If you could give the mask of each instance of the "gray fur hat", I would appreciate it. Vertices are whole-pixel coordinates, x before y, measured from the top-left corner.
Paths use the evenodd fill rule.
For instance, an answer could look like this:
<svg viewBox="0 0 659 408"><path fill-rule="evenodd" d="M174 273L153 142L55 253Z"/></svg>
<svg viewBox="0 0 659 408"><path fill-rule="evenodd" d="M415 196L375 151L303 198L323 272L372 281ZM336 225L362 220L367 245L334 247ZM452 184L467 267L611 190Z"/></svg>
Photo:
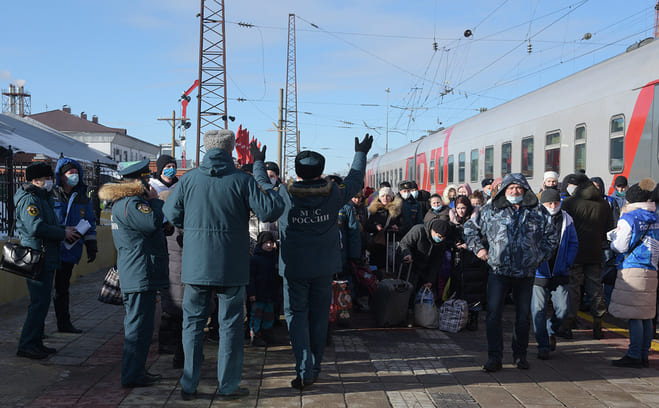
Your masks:
<svg viewBox="0 0 659 408"><path fill-rule="evenodd" d="M208 131L204 133L204 144L206 151L217 148L224 150L232 154L235 146L235 135L233 131L226 129L214 129Z"/></svg>

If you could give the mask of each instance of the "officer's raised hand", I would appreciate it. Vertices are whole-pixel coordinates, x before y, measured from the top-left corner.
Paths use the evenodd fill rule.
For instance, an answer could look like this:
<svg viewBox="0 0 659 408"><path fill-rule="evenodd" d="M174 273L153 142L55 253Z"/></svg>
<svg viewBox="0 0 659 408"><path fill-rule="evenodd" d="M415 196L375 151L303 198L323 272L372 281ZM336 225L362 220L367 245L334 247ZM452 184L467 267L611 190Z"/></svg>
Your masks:
<svg viewBox="0 0 659 408"><path fill-rule="evenodd" d="M158 194L155 189L151 186L149 186L148 191L147 189L144 195L144 196L147 201L158 198Z"/></svg>
<svg viewBox="0 0 659 408"><path fill-rule="evenodd" d="M264 144L262 150L259 150L259 149L256 142L251 142L249 146L249 150L251 155L255 162L258 161L265 161L266 146Z"/></svg>
<svg viewBox="0 0 659 408"><path fill-rule="evenodd" d="M366 154L367 154L370 149L372 145L373 139L374 138L367 133L362 141L360 143L357 137L355 137L355 152L362 152Z"/></svg>

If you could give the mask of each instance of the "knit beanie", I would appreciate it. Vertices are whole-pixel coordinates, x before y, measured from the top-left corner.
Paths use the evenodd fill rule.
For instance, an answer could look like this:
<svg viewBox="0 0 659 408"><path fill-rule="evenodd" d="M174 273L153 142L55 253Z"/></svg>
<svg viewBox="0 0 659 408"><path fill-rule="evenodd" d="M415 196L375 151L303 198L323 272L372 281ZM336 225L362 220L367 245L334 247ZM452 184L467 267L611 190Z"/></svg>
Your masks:
<svg viewBox="0 0 659 408"><path fill-rule="evenodd" d="M275 243L275 239L273 233L269 231L263 231L258 234L257 239L257 246L260 247L264 243L270 241Z"/></svg>
<svg viewBox="0 0 659 408"><path fill-rule="evenodd" d="M540 200L541 203L556 202L561 202L560 193L557 189L548 189L543 191L541 195Z"/></svg>
<svg viewBox="0 0 659 408"><path fill-rule="evenodd" d="M27 167L25 171L26 179L30 181L37 178L48 177L53 177L53 172L51 166L43 162L34 162Z"/></svg>
<svg viewBox="0 0 659 408"><path fill-rule="evenodd" d="M69 161L61 166L59 170L59 174L63 175L64 174L68 171L72 169L78 169L76 165L73 162Z"/></svg>
<svg viewBox="0 0 659 408"><path fill-rule="evenodd" d="M204 145L207 152L212 149L218 148L226 151L232 153L234 149L235 145L235 135L233 131L226 129L222 129L218 130L214 129L208 131L204 133Z"/></svg>
<svg viewBox="0 0 659 408"><path fill-rule="evenodd" d="M649 178L643 178L640 182L633 185L628 189L626 193L625 198L629 203L644 202L650 200L652 197L652 193L655 187L655 183L653 179Z"/></svg>
<svg viewBox="0 0 659 408"><path fill-rule="evenodd" d="M157 160L156 162L157 172L156 174L158 175L162 174L164 167L170 163L177 164L175 159L172 156L168 155L161 155Z"/></svg>
<svg viewBox="0 0 659 408"><path fill-rule="evenodd" d="M626 177L622 175L620 175L615 178L615 180L614 185L617 187L621 187L628 186L628 181Z"/></svg>
<svg viewBox="0 0 659 408"><path fill-rule="evenodd" d="M443 237L447 237L449 234L450 229L450 225L449 222L444 219L437 218L433 218L429 225L430 229L443 236Z"/></svg>
<svg viewBox="0 0 659 408"><path fill-rule="evenodd" d="M394 197L395 195L390 187L383 187L379 189L378 193L378 197L382 197L386 195L391 196L389 197Z"/></svg>

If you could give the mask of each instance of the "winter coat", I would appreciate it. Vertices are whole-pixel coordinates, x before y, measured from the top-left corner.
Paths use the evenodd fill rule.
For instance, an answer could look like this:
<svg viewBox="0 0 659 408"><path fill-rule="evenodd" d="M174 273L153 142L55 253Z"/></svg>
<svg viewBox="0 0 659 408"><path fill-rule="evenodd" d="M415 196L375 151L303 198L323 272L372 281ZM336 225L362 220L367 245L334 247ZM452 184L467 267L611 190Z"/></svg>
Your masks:
<svg viewBox="0 0 659 408"><path fill-rule="evenodd" d="M278 292L279 286L276 266L278 259L278 254L276 250L268 252L259 247L254 248L254 255L250 257L250 276L249 283L246 289L246 293L247 297L255 296L257 302L268 302L275 303L279 297Z"/></svg>
<svg viewBox="0 0 659 408"><path fill-rule="evenodd" d="M163 182L160 178L150 178L149 183L158 194L165 191L172 191L179 179L175 176L169 186Z"/></svg>
<svg viewBox="0 0 659 408"><path fill-rule="evenodd" d="M114 244L117 251L117 269L119 274L121 291L125 293L141 292L166 288L169 282L167 245L163 229L163 201L156 198L147 201L144 197L145 189L141 181L137 180L120 183L112 183L103 185L99 191L99 198L112 202L111 224Z"/></svg>
<svg viewBox="0 0 659 408"><path fill-rule="evenodd" d="M431 208L427 211L424 217L424 223L428 222L428 221L436 218L443 219L447 221L449 221L449 212L451 209L446 205L442 205L442 206L438 212L436 212Z"/></svg>
<svg viewBox="0 0 659 408"><path fill-rule="evenodd" d="M538 266L544 261L549 259L558 244L558 233L550 221L548 212L538 201L535 195L531 190L525 178L520 173L512 173L507 175L492 202L482 207L475 217L466 222L464 226L464 237L468 248L476 255L482 249L488 249L488 261L493 273L507 277L524 278L533 277ZM520 184L525 190L522 201L516 211L506 198L505 191L509 184Z"/></svg>
<svg viewBox="0 0 659 408"><path fill-rule="evenodd" d="M250 208L262 221L273 221L283 212L283 202L274 190L266 173L263 161L254 162L254 177L235 168L231 154L221 149L210 149L205 155L201 165L183 175L172 191L164 207L164 212L167 218L173 225L183 228L185 232L183 240L182 283L206 286L243 286L249 283L249 256L250 242L248 226L250 215Z"/></svg>
<svg viewBox="0 0 659 408"><path fill-rule="evenodd" d="M392 226L396 225L400 232L404 230L406 226L404 219L402 216L402 210L403 200L397 196L390 203L385 206L378 198L371 203L368 208L369 216L364 227L368 233L377 234L378 230L377 225L384 227L386 224L387 230L391 230Z"/></svg>
<svg viewBox="0 0 659 408"><path fill-rule="evenodd" d="M430 228L432 220L426 223L413 226L405 236L400 240L400 250L402 258L411 254L413 261L413 269L415 277L410 280L423 284L428 282L432 283L434 288L437 284L438 276L444 260L445 253L452 244L447 239L438 244L432 239Z"/></svg>
<svg viewBox="0 0 659 408"><path fill-rule="evenodd" d="M606 238L606 232L613 228L613 221L611 209L608 204L601 196L598 189L589 181L579 184L573 195L563 200L561 207L566 212L573 218L579 242L579 249L575 260L575 264L600 264L602 261L602 243Z"/></svg>
<svg viewBox="0 0 659 408"><path fill-rule="evenodd" d="M14 196L14 200L16 219L16 229L21 241L21 245L36 249L42 249L42 244L45 251L45 270L54 270L60 268L60 242L65 239L65 227L59 224L54 208L54 204L51 194L43 189L28 182L20 187Z"/></svg>
<svg viewBox="0 0 659 408"><path fill-rule="evenodd" d="M656 271L659 260L659 216L655 213L656 207L655 202L640 202L628 204L622 209L622 213L618 222L615 234L615 238L611 243L611 249L619 254L618 259L621 268L641 268ZM630 254L629 251L635 244L636 246ZM642 237L643 239L642 243L637 244Z"/></svg>
<svg viewBox="0 0 659 408"><path fill-rule="evenodd" d="M361 259L361 227L357 220L356 211L353 203L350 201L342 207L339 211L338 221L339 231L341 238L341 253L342 265L346 265L349 259Z"/></svg>
<svg viewBox="0 0 659 408"><path fill-rule="evenodd" d="M614 288L611 295L611 300L608 308L608 312L615 317L623 319L651 319L655 317L656 311L657 270L641 268L622 268L618 270Z"/></svg>
<svg viewBox="0 0 659 408"><path fill-rule="evenodd" d="M182 258L183 230L179 228L175 228L174 233L166 237L167 247L169 258L169 272L168 276L169 280L169 289L161 291L162 305L162 310L172 316L182 318L182 303L184 291L184 286L181 280Z"/></svg>
<svg viewBox="0 0 659 408"><path fill-rule="evenodd" d="M58 160L55 171L55 187L53 191L54 201L54 209L56 213L60 224L64 226L76 226L82 218L88 221L91 227L85 234L82 239L78 240L70 249L66 249L64 241L62 242L61 255L62 261L75 264L79 263L82 256L82 251L83 241L86 246L88 254L92 252L97 252L96 220L91 199L89 198L87 185L83 183L83 169L77 161L67 158L62 158ZM79 182L72 190L70 194L66 193L60 183L61 175L60 168L67 163L72 163L76 166L79 176Z"/></svg>
<svg viewBox="0 0 659 408"><path fill-rule="evenodd" d="M366 160L366 155L362 152L356 152L349 173L341 184L337 184L330 180L321 179L315 180L290 181L286 186L280 186L279 192L285 204L285 211L279 219L281 246L279 272L282 277L296 279L310 279L337 274L342 271L338 218L340 209L363 188Z"/></svg>
<svg viewBox="0 0 659 408"><path fill-rule="evenodd" d="M565 211L561 211L562 222L559 237L558 249L553 269L550 270L549 262L545 261L536 269L535 284L541 286L565 284L569 283L569 272L577 253L579 244L576 231L573 220Z"/></svg>
<svg viewBox="0 0 659 408"><path fill-rule="evenodd" d="M403 232L406 232L415 225L424 223L423 222L424 213L422 211L421 204L415 199L411 197L403 200L401 196L402 204L402 213L407 229ZM396 196L400 196L399 194Z"/></svg>
<svg viewBox="0 0 659 408"><path fill-rule="evenodd" d="M449 190L454 189L457 195L457 186L454 184L449 184L444 190L442 194L443 203L450 208L454 207L450 204L453 203L449 198Z"/></svg>

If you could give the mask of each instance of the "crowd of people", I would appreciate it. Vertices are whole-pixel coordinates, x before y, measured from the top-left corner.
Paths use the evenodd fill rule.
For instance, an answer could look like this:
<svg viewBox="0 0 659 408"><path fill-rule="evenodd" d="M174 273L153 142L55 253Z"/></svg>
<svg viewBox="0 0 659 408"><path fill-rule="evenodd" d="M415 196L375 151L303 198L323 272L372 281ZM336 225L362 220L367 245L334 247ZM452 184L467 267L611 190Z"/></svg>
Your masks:
<svg viewBox="0 0 659 408"><path fill-rule="evenodd" d="M159 352L173 354L173 367L182 369L181 390L183 400L195 399L200 379L204 338L219 337L217 372L220 399L237 399L250 393L241 383L245 329L253 347L273 344L273 328L283 310L296 363L291 387L302 391L318 379L329 330L333 280L346 280L355 309L371 310L377 281L394 277L394 264L410 264L409 280L415 292L430 290L437 306L452 296L470 304L468 330L477 330L480 310L484 309L489 358L482 367L488 373L502 369L503 343L502 315L505 303L515 304L512 348L514 363L520 369L529 369L527 356L531 324L535 335L538 359L550 359L558 337L572 338L578 310L589 310L593 319L593 339L602 339L602 318L607 312L629 322L630 342L628 351L613 366L646 367L657 311L657 264L659 260L659 222L655 203L659 201L659 185L647 178L629 187L625 176L615 178L615 194L607 196L602 179L578 172L559 181L557 172L545 172L541 190L534 193L523 174L512 173L496 179L486 178L476 191L469 184L449 185L438 195L419 189L415 180L404 180L394 187L384 180L377 190L364 186L366 159L373 138L355 139L355 157L347 177L323 177L325 158L317 152L303 150L295 157L296 180L281 181L277 164L265 161L266 147L249 146L254 163L238 167L232 157L236 138L231 130L210 130L203 135L206 153L200 166L177 178L177 161L164 154L157 159L155 175L150 173L148 159L121 170L122 182L104 184L97 194L111 206L111 221L125 315L121 382L123 387L142 387L157 383L161 376L145 369L156 318L160 319ZM45 271L40 280L27 280L30 304L16 354L39 360L57 351L44 345L44 323L55 282L54 302L59 332L81 333L69 316L69 281L86 245L87 262L93 262L98 251L94 215L82 177L82 168L74 159L60 158L54 173L49 164L35 163L26 168L27 182L15 195L17 229L23 245L46 251ZM162 300L162 316L155 316L157 296ZM372 271L370 281L356 271ZM405 307L413 311L414 296ZM89 225L81 234L80 223Z"/></svg>

